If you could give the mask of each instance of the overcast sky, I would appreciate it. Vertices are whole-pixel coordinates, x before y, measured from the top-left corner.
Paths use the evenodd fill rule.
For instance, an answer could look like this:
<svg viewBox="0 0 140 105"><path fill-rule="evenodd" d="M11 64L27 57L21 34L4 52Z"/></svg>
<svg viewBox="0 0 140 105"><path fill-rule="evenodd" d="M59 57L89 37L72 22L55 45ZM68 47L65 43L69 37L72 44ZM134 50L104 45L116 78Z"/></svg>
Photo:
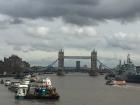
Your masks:
<svg viewBox="0 0 140 105"><path fill-rule="evenodd" d="M94 49L96 49L98 53L98 57L101 61L110 66L115 66L119 59L125 60L128 53L130 53L133 61L136 65L140 65L140 30L140 0L0 0L0 43L1 41L0 50L0 58L2 61L4 56L8 57L13 54L16 54L33 65L47 65L56 59L58 50L63 49L65 50L65 55L90 55L90 52Z"/></svg>

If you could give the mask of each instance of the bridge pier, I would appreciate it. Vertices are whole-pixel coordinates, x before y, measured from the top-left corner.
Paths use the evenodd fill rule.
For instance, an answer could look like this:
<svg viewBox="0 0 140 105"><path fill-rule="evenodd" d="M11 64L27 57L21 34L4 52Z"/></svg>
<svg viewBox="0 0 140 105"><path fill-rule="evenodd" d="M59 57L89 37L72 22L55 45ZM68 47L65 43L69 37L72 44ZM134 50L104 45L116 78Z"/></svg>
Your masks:
<svg viewBox="0 0 140 105"><path fill-rule="evenodd" d="M61 49L58 54L58 68L57 75L59 76L63 76L64 74L64 51Z"/></svg>
<svg viewBox="0 0 140 105"><path fill-rule="evenodd" d="M92 76L97 76L98 75L97 70L97 52L95 50L91 52L91 70L89 71L89 75Z"/></svg>

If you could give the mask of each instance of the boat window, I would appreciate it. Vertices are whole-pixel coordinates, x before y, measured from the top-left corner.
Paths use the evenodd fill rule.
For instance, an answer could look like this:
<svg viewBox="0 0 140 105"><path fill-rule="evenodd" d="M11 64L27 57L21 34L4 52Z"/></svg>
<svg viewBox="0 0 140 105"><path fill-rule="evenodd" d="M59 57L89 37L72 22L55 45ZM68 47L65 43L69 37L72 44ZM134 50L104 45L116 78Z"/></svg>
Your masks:
<svg viewBox="0 0 140 105"><path fill-rule="evenodd" d="M24 88L23 91L24 94L26 92Z"/></svg>

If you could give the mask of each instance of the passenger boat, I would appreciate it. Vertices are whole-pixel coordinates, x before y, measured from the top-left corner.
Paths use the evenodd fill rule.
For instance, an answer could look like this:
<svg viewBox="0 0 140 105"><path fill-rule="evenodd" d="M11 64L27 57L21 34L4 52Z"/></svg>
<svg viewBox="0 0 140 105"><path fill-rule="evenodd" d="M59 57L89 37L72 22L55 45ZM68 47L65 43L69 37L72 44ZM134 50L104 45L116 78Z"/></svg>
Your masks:
<svg viewBox="0 0 140 105"><path fill-rule="evenodd" d="M29 75L25 75L24 78L26 78L30 79L31 77L30 73Z"/></svg>
<svg viewBox="0 0 140 105"><path fill-rule="evenodd" d="M20 81L15 81L11 82L11 83L8 88L10 90L16 92L18 91L18 88L23 88L21 87L27 85L27 87L30 83L30 78L29 80L30 76L31 75L27 75Z"/></svg>
<svg viewBox="0 0 140 105"><path fill-rule="evenodd" d="M11 82L10 80L6 80L5 82L5 86L10 86Z"/></svg>
<svg viewBox="0 0 140 105"><path fill-rule="evenodd" d="M12 91L17 92L18 88L20 84L20 82L18 81L13 81L15 82L11 82L10 86L7 88Z"/></svg>
<svg viewBox="0 0 140 105"><path fill-rule="evenodd" d="M30 82L34 82L38 81L38 77L35 75L31 75L30 80Z"/></svg>
<svg viewBox="0 0 140 105"><path fill-rule="evenodd" d="M29 85L21 84L23 85L19 85L18 88L15 98L18 99L24 99L27 94L28 86Z"/></svg>
<svg viewBox="0 0 140 105"><path fill-rule="evenodd" d="M106 85L126 85L126 81L124 80L108 80L106 83Z"/></svg>
<svg viewBox="0 0 140 105"><path fill-rule="evenodd" d="M21 84L28 85L30 84L30 79L26 78L22 80L21 83Z"/></svg>

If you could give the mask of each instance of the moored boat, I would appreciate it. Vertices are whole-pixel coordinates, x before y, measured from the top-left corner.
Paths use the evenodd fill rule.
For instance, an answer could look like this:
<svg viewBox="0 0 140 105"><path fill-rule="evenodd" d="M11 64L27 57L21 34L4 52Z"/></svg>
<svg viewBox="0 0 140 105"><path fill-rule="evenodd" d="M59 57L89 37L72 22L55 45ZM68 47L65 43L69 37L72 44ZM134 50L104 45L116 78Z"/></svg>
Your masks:
<svg viewBox="0 0 140 105"><path fill-rule="evenodd" d="M125 64L125 61L123 65L121 62L121 59L119 65L117 65L117 67L115 69L115 75L118 75L122 77L122 79L123 77L125 81L130 82L136 83L140 83L140 72L138 72L138 70L130 58L130 54L129 53L127 57L127 61Z"/></svg>
<svg viewBox="0 0 140 105"><path fill-rule="evenodd" d="M30 79L26 78L22 80L21 83L21 84L28 85L30 84Z"/></svg>
<svg viewBox="0 0 140 105"><path fill-rule="evenodd" d="M5 80L5 86L10 86L11 82L10 80Z"/></svg>
<svg viewBox="0 0 140 105"><path fill-rule="evenodd" d="M20 82L16 81L12 82L11 82L10 86L7 88L12 91L17 92L18 88L20 84Z"/></svg>
<svg viewBox="0 0 140 105"><path fill-rule="evenodd" d="M34 75L31 75L30 80L30 82L34 82L38 81L38 76Z"/></svg>
<svg viewBox="0 0 140 105"><path fill-rule="evenodd" d="M28 85L24 85L26 84L22 85L19 85L18 88L15 98L18 99L25 99L23 98L27 95Z"/></svg>

